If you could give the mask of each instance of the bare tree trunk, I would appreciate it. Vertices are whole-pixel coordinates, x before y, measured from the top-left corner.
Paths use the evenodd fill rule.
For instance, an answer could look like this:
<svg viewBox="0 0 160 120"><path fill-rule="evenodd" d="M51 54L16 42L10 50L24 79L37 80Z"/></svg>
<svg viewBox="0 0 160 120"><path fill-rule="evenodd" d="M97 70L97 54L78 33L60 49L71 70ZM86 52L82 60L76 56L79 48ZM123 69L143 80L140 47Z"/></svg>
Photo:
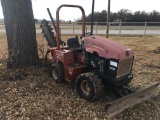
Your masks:
<svg viewBox="0 0 160 120"><path fill-rule="evenodd" d="M32 7L32 3L31 0L1 0L1 4L3 9L4 19L6 31L8 47L8 54L9 52L8 61L8 68L17 68L23 66L28 66L37 65L37 64L39 61L37 46L36 35L35 29L35 25Z"/></svg>

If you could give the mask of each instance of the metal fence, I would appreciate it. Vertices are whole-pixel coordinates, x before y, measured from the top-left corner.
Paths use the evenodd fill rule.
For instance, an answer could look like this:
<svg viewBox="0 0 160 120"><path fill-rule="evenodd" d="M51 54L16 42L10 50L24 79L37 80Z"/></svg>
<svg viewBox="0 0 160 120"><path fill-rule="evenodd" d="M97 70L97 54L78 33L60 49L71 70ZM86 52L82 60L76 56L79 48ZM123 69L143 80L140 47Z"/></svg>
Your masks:
<svg viewBox="0 0 160 120"><path fill-rule="evenodd" d="M160 35L160 22L110 22L109 25L109 35L115 35L119 36L126 35L140 35L145 37L147 35ZM78 35L82 34L82 29L81 22L63 22L59 24L61 25L60 26L61 34ZM94 22L93 29L93 34L98 35L96 34L102 35L106 35L107 27L107 22ZM90 22L86 22L86 26L85 33L90 32ZM36 23L36 29L37 33L41 33L40 23ZM0 24L0 32L5 32L5 29L4 24Z"/></svg>
<svg viewBox="0 0 160 120"><path fill-rule="evenodd" d="M126 35L141 35L145 37L147 35L160 35L160 22L110 22L109 25L109 34L112 35L119 35L117 36ZM76 34L80 34L82 33L81 30L82 29L81 24L83 23L79 22L67 22L69 23L64 22L66 23L61 23L60 27L61 29L61 34L71 34L75 35ZM94 22L93 31L93 32L95 35L100 34L106 34L107 28L107 22ZM86 33L89 32L90 32L90 22L86 22Z"/></svg>

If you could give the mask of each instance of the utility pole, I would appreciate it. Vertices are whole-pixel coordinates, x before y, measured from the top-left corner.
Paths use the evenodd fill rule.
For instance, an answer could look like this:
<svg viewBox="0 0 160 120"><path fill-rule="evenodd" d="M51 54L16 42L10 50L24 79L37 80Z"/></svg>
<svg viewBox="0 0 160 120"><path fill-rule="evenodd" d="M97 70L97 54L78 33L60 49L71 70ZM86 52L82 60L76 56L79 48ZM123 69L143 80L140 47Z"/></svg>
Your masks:
<svg viewBox="0 0 160 120"><path fill-rule="evenodd" d="M92 13L91 26L91 35L93 35L93 26L94 14L94 8L95 0L93 0L92 3L92 10L91 15Z"/></svg>
<svg viewBox="0 0 160 120"><path fill-rule="evenodd" d="M109 28L110 16L110 0L108 0L108 5L107 18L107 27L106 34L106 38L108 38L109 32Z"/></svg>

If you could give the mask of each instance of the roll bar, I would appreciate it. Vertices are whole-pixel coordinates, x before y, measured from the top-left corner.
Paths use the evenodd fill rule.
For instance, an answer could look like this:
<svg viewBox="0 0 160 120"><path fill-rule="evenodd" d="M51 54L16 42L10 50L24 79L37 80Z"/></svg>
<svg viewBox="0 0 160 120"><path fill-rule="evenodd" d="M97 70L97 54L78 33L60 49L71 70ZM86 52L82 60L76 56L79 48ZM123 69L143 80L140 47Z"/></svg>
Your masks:
<svg viewBox="0 0 160 120"><path fill-rule="evenodd" d="M85 13L84 9L80 6L76 5L72 5L65 4L61 5L57 8L56 15L56 23L57 31L56 35L57 41L57 49L60 50L60 31L59 31L60 29L59 22L60 24L59 19L59 12L62 7L75 7L80 9L82 13L82 35L85 35Z"/></svg>

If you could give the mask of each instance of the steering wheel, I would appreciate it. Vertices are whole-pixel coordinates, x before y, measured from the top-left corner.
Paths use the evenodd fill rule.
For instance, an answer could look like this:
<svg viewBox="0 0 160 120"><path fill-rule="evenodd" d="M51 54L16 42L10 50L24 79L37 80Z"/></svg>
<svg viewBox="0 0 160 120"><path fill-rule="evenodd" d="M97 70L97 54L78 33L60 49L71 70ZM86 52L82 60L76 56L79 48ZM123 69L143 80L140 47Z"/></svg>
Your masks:
<svg viewBox="0 0 160 120"><path fill-rule="evenodd" d="M87 35L87 36L91 35L91 32L87 32L87 33L84 34L86 35L83 35L79 38L81 39L85 36Z"/></svg>

